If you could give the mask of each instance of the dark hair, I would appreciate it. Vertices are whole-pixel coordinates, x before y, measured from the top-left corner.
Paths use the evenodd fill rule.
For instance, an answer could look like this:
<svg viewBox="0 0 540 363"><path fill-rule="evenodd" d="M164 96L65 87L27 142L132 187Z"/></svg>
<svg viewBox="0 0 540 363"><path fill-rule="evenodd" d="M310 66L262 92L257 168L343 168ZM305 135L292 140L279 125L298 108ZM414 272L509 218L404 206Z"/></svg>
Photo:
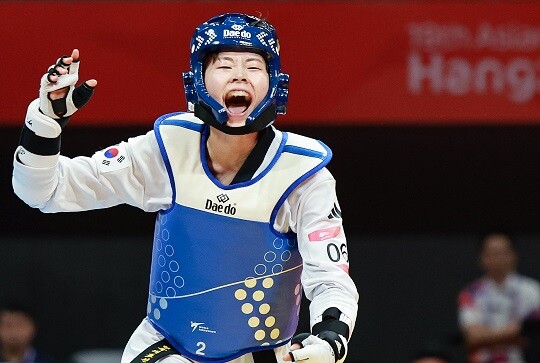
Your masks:
<svg viewBox="0 0 540 363"><path fill-rule="evenodd" d="M447 362L451 362L452 358L448 348L438 341L430 342L425 344L418 350L415 353L412 357L412 361L418 360L424 358L436 358L441 359Z"/></svg>
<svg viewBox="0 0 540 363"><path fill-rule="evenodd" d="M445 353L441 352L429 352L425 352L419 353L414 356L412 361L414 362L421 359L430 358L434 358L441 359L442 361L450 363L451 362L450 357L450 356Z"/></svg>
<svg viewBox="0 0 540 363"><path fill-rule="evenodd" d="M478 249L480 253L484 248L487 241L492 238L497 237L503 238L507 240L509 242L510 248L514 251L516 251L516 243L515 241L508 232L496 230L497 231L491 231L484 234L480 239Z"/></svg>

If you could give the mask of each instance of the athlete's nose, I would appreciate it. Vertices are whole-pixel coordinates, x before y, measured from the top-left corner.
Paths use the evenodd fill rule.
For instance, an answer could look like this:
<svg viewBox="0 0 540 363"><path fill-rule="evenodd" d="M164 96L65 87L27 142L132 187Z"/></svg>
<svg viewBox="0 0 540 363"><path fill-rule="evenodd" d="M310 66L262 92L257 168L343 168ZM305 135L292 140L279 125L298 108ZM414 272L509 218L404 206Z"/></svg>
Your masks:
<svg viewBox="0 0 540 363"><path fill-rule="evenodd" d="M246 73L244 68L239 67L236 71L234 76L232 80L235 81L247 81L247 78Z"/></svg>

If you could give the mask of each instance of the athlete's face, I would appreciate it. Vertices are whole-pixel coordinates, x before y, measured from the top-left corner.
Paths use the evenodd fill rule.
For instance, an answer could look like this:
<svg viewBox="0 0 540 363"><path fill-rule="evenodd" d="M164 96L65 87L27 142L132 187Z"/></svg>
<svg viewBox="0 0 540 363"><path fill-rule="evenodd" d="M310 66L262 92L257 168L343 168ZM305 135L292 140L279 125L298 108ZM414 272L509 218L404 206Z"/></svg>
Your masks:
<svg viewBox="0 0 540 363"><path fill-rule="evenodd" d="M266 63L263 57L257 53L245 52L221 52L211 61L207 64L204 77L206 87L211 97L218 101L221 105L226 107L228 115L228 126L236 127L245 125L246 118L259 104L265 97L269 89L269 75L267 72Z"/></svg>

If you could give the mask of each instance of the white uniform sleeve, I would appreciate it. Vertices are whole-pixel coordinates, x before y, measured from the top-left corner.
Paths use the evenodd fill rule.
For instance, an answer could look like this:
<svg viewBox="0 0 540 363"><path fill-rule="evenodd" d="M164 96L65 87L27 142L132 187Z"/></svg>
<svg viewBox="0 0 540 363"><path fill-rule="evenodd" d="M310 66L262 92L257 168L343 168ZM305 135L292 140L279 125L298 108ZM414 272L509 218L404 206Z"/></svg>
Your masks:
<svg viewBox="0 0 540 363"><path fill-rule="evenodd" d="M483 317L482 310L479 303L471 293L467 291L462 291L459 296L458 301L458 322L459 326L463 329L468 327L472 325L483 325Z"/></svg>
<svg viewBox="0 0 540 363"><path fill-rule="evenodd" d="M103 208L121 204L129 204L147 211L155 211L166 208L171 204L172 192L168 177L153 130L144 135L132 138L127 141L97 152L91 157L81 157L69 158L61 155L56 165L37 168L23 165L15 156L12 182L15 193L27 204L44 212L58 212L79 211Z"/></svg>
<svg viewBox="0 0 540 363"><path fill-rule="evenodd" d="M526 318L540 319L540 283L536 280L529 277L525 277L525 282L526 288L524 288L523 307L524 310L522 316Z"/></svg>
<svg viewBox="0 0 540 363"><path fill-rule="evenodd" d="M352 333L357 314L358 293L355 285L348 272L349 266L347 243L342 223L341 213L335 190L335 180L329 171L324 168L298 186L287 199L281 209L276 222L276 227L288 226L297 234L299 249L303 259L302 285L307 298L311 300L310 309L310 321L312 327L327 308L336 307L350 319L350 332Z"/></svg>

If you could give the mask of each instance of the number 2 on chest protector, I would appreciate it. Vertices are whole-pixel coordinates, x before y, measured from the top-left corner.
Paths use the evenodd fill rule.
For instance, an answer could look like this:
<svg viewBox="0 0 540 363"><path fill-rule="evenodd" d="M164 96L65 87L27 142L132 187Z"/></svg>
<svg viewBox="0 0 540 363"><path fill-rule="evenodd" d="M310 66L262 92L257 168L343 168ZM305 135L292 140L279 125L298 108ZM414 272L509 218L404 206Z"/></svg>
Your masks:
<svg viewBox="0 0 540 363"><path fill-rule="evenodd" d="M206 347L206 344L203 342L199 342L196 344L199 349L197 349L195 353L199 355L205 355L205 353L203 352Z"/></svg>

